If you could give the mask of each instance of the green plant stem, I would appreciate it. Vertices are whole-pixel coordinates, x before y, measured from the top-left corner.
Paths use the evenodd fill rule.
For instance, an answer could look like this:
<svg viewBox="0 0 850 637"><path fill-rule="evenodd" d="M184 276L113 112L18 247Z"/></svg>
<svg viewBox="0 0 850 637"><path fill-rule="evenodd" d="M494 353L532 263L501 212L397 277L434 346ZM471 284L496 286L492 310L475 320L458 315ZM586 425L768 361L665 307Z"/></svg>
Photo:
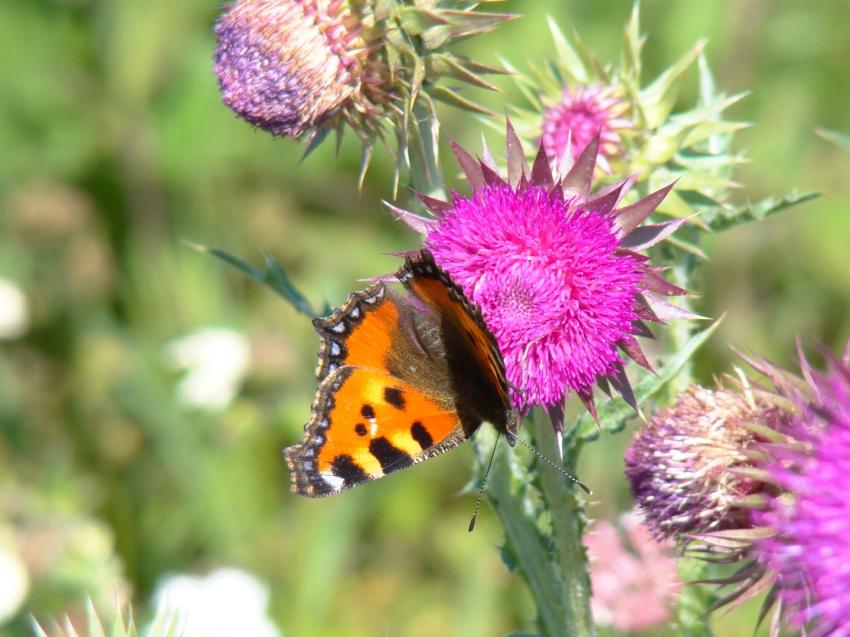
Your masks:
<svg viewBox="0 0 850 637"><path fill-rule="evenodd" d="M680 634L690 637L712 637L708 616L716 597L715 593L707 587L699 584L685 584L678 597L676 612L676 623ZM691 582L707 577L707 563L693 558L684 557L678 560L678 575L682 582Z"/></svg>
<svg viewBox="0 0 850 637"><path fill-rule="evenodd" d="M672 283L686 289L691 289L693 271L696 266L696 260L694 256L681 254L677 262L671 270L670 278ZM672 321L668 327L670 344L669 350L674 352L682 350L693 336L694 330L694 322L683 320ZM674 401L677 394L687 388L693 381L693 361L689 358L681 368L675 377L669 382L667 390L668 394L668 403ZM692 305L688 297L680 297L676 304L686 310L692 311Z"/></svg>
<svg viewBox="0 0 850 637"><path fill-rule="evenodd" d="M676 621L680 634L690 637L711 637L709 622L709 615L716 596L713 592L698 584L686 584L706 577L706 564L696 559L684 557L677 561L679 576L684 585L678 597L676 607ZM684 255L672 269L671 282L690 290L693 280L693 272L698 264L693 255ZM675 401L677 394L687 388L693 381L693 363L690 357L667 387L669 402ZM694 332L694 323L690 321L674 321L670 327L671 351L680 351L691 338ZM692 310L690 299L684 298L679 304L686 309Z"/></svg>
<svg viewBox="0 0 850 637"><path fill-rule="evenodd" d="M558 469L538 460L532 478L514 462L515 455L507 449L498 454L490 475L487 496L502 521L506 539L502 557L510 569L519 571L526 582L537 607L539 630L548 637L592 637L595 633L589 606L590 587L585 550L582 541L584 522L582 505L574 486ZM545 412L536 409L532 421L532 432L539 452L554 462L558 461L557 441ZM566 446L564 466L570 471L574 469L581 445L571 438ZM479 443L484 456L487 440Z"/></svg>
<svg viewBox="0 0 850 637"><path fill-rule="evenodd" d="M512 468L512 452L505 447L497 457L490 474L487 491L488 499L501 519L505 535L505 544L502 548L503 561L512 570L518 571L525 581L537 608L539 628L544 635L555 636L564 635L564 610L560 597L560 587L556 570L553 566L547 542L536 523L536 517L530 509L521 484L517 481Z"/></svg>
<svg viewBox="0 0 850 637"><path fill-rule="evenodd" d="M591 591L586 552L582 540L585 523L583 508L578 488L553 466L540 462L540 478L541 494L546 504L552 527L552 534L557 553L566 635L582 637L596 634L589 604ZM551 423L542 408L533 411L534 438L541 453L548 458L557 460L559 440L553 434ZM573 474L583 444L570 436L565 440L564 467Z"/></svg>

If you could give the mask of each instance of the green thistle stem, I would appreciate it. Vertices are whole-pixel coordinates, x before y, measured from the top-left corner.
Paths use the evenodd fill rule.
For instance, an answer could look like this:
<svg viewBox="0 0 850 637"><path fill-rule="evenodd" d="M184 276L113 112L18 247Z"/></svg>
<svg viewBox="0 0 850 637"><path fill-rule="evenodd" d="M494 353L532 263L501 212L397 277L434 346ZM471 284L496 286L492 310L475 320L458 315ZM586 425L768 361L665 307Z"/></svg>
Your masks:
<svg viewBox="0 0 850 637"><path fill-rule="evenodd" d="M676 621L680 634L695 637L711 637L712 633L709 625L708 614L716 598L715 593L707 587L696 584L686 584L682 589L678 597L676 612ZM684 557L678 560L678 573L680 580L687 583L708 577L707 563L691 558Z"/></svg>
<svg viewBox="0 0 850 637"><path fill-rule="evenodd" d="M686 289L691 289L693 279L692 274L697 264L695 258L691 255L679 253L675 259L670 259L676 264L671 268L670 277L671 282ZM694 325L692 321L679 320L672 321L668 328L670 344L669 351L681 351L693 336L694 332ZM668 402L672 402L677 394L687 388L693 381L693 363L690 357L667 386ZM692 305L688 297L680 297L676 304L686 310L693 311Z"/></svg>
<svg viewBox="0 0 850 637"><path fill-rule="evenodd" d="M681 634L696 637L712 637L709 625L709 615L716 597L714 593L705 587L697 584L685 584L678 597L676 608L676 620ZM692 255L682 255L677 259L670 276L672 283L691 290L694 270L699 263ZM685 583L706 578L708 574L706 563L691 558L683 557L677 561L679 579ZM694 332L693 321L676 321L671 324L669 331L672 351L680 351L692 336ZM693 363L690 357L667 387L669 402L674 401L677 394L687 388L693 381ZM691 303L685 297L680 304L684 309L692 310Z"/></svg>
<svg viewBox="0 0 850 637"><path fill-rule="evenodd" d="M524 470L514 463L514 455L506 449L497 458L490 475L487 496L500 518L505 532L504 561L513 570L518 570L526 582L537 607L539 630L548 637L592 637L595 633L589 606L590 587L585 550L581 540L584 527L583 508L575 488L555 467L539 461L535 474L540 479L532 482ZM554 461L558 458L557 442L546 414L541 410L535 410L532 419L534 440L540 453ZM580 443L571 438L566 442L564 467L573 472L580 450ZM546 516L537 503L542 500ZM486 442L480 446L484 458ZM531 496L536 487L539 498Z"/></svg>
<svg viewBox="0 0 850 637"><path fill-rule="evenodd" d="M487 497L501 519L505 535L505 544L502 549L503 562L512 570L518 571L526 582L537 607L539 628L544 635L564 635L564 609L560 597L560 587L556 571L553 567L546 539L536 524L536 516L532 515L524 491L526 486L516 479L516 473L512 467L513 453L504 447L491 470L487 490Z"/></svg>
<svg viewBox="0 0 850 637"><path fill-rule="evenodd" d="M552 533L557 553L564 618L565 635L576 637L590 636L595 634L589 603L591 591L586 552L582 540L585 524L583 508L578 489L563 476L556 468L545 463L540 463L540 476L541 494L547 506L552 527ZM533 412L534 436L538 449L546 458L558 459L558 439L553 435L551 423L542 408ZM573 474L583 444L569 435L564 442L564 467Z"/></svg>

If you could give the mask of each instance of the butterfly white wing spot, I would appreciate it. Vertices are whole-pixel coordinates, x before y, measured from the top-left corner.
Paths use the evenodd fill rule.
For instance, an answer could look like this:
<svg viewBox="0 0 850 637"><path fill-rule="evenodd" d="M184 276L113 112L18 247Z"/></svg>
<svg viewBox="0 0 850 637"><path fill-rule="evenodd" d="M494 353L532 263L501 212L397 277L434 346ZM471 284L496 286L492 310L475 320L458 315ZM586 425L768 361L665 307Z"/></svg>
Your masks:
<svg viewBox="0 0 850 637"><path fill-rule="evenodd" d="M365 298L364 301L369 304L373 305L382 299L384 295L384 288L379 288L374 295Z"/></svg>
<svg viewBox="0 0 850 637"><path fill-rule="evenodd" d="M356 319L360 317L360 309L356 306L350 311L349 316Z"/></svg>
<svg viewBox="0 0 850 637"><path fill-rule="evenodd" d="M334 362L328 364L328 368L327 369L328 373L335 371L339 366L339 364Z"/></svg>
<svg viewBox="0 0 850 637"><path fill-rule="evenodd" d="M339 356L341 352L341 348L339 344L335 341L331 341L330 348L330 352L332 356Z"/></svg>
<svg viewBox="0 0 850 637"><path fill-rule="evenodd" d="M345 332L346 331L346 327L345 323L341 322L334 325L330 328L333 332L338 333L340 334Z"/></svg>
<svg viewBox="0 0 850 637"><path fill-rule="evenodd" d="M323 472L318 473L327 485L328 484L333 491L339 491L343 488L344 484L344 479L335 475L331 473Z"/></svg>

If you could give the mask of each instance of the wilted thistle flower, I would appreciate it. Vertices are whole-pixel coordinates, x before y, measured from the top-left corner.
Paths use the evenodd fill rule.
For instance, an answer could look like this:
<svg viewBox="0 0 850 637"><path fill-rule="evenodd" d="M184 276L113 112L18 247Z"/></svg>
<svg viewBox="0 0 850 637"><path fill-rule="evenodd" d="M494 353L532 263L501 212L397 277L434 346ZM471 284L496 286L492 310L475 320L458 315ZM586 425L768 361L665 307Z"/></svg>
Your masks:
<svg viewBox="0 0 850 637"><path fill-rule="evenodd" d="M569 87L564 87L560 101L544 110L541 139L549 157L560 158L569 150L574 160L595 136L599 135L601 141L597 163L604 171L611 172L611 166L607 158L621 151L622 143L619 131L631 126L630 121L619 116L627 107L627 103L613 96L613 91L600 85L578 86L573 90Z"/></svg>
<svg viewBox="0 0 850 637"><path fill-rule="evenodd" d="M681 219L652 226L639 226L667 194L669 185L628 207L616 207L631 181L627 180L591 195L591 181L600 143L596 137L563 176L551 173L550 159L542 148L529 172L514 128L507 124L507 179L499 176L491 159L477 160L456 144L452 146L471 186L471 196L454 193L449 203L421 196L435 217L425 218L391 206L396 215L424 235L424 245L480 309L504 356L508 380L520 390L512 397L519 407L560 404L567 393L575 391L594 414L592 387L598 381L608 391L608 381L634 406L634 399L617 349L644 366L650 367L634 335L648 332L642 321L685 314L660 297L686 293L665 280L639 252L663 240L682 223Z"/></svg>
<svg viewBox="0 0 850 637"><path fill-rule="evenodd" d="M595 620L600 624L612 626L619 631L628 632L645 631L667 623L672 615L673 601L681 585L677 573L672 543L655 540L639 513L631 512L620 515L617 526L604 520L596 521L584 538L589 560L589 571L593 593L591 606Z"/></svg>
<svg viewBox="0 0 850 637"><path fill-rule="evenodd" d="M487 111L449 88L433 85L439 78L449 76L481 87L494 88L479 75L499 71L445 50L455 40L486 32L512 16L503 14L474 12L475 2L406 0L237 0L216 24L215 70L224 102L241 118L273 134L306 138L312 150L331 129L341 133L346 124L364 141L363 170L367 167L373 144L383 135L386 122L396 131L399 167L406 163L411 133L427 142L434 137L437 126L433 97L480 113Z"/></svg>
<svg viewBox="0 0 850 637"><path fill-rule="evenodd" d="M743 95L728 96L718 92L707 64L701 54L704 43L698 42L683 56L643 87L641 53L644 40L640 33L637 2L625 31L625 47L618 67L603 63L579 41L569 42L554 21L550 20L555 56L538 65L530 65L525 71L506 65L525 100L514 104L511 116L522 139L535 144L542 140L550 157L559 158L571 138L574 152L583 148L588 137L600 133L602 137L599 168L614 175L638 174L654 188L678 179L676 191L664 202L663 212L686 214L689 209L687 201L697 198L708 208L712 199L721 210L732 182L732 170L743 159L730 152L731 135L745 124L723 119L723 112ZM699 59L700 92L697 104L687 111L673 112L687 73Z"/></svg>
<svg viewBox="0 0 850 637"><path fill-rule="evenodd" d="M795 628L808 627L812 635L850 635L850 486L850 373L847 362L832 361L827 375L816 372L800 354L801 378L761 358L743 358L769 382L757 385L741 374L735 391L691 388L672 409L662 413L659 422L639 433L627 454L627 470L635 496L658 534L676 537L694 556L737 567L730 576L713 578L713 583L732 588L715 606L739 603L767 590L761 618L776 604L772 633L777 634L782 616ZM717 463L715 451L725 458Z"/></svg>
<svg viewBox="0 0 850 637"><path fill-rule="evenodd" d="M778 598L789 623L797 629L808 626L810 636L850 635L850 365L833 360L825 376L810 370L803 360L805 374L811 384L812 399L801 404L801 415L792 422L792 434L801 444L778 450L765 466L770 477L780 488L779 492L768 500L767 509L755 513L756 522L772 530L771 535L757 541L754 548L755 557L773 571Z"/></svg>
<svg viewBox="0 0 850 637"><path fill-rule="evenodd" d="M353 17L344 2L323 0L284 1L276 0L245 0L234 4L220 19L215 29L218 40L215 62L223 100L237 114L252 124L277 135L299 136L335 112L344 101L351 100L367 111L376 108L371 102L387 100L385 96L369 95L367 57Z"/></svg>
<svg viewBox="0 0 850 637"><path fill-rule="evenodd" d="M635 500L645 514L647 523L658 537L686 540L694 534L748 526L751 497L763 490L763 485L738 470L753 466L759 438L759 427L780 427L787 414L777 407L748 395L722 389L715 390L694 385L679 395L674 405L658 413L636 435L625 455L625 471Z"/></svg>

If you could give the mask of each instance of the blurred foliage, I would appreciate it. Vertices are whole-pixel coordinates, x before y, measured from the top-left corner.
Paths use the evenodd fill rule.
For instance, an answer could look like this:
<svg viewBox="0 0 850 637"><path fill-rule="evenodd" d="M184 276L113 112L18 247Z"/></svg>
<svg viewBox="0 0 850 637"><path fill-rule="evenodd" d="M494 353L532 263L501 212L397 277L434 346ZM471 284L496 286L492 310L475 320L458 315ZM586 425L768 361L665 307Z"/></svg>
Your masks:
<svg viewBox="0 0 850 637"><path fill-rule="evenodd" d="M463 449L331 500L305 501L289 494L280 449L298 439L312 399L317 340L308 321L271 292L183 245L184 240L220 247L260 264L264 251L275 256L315 307L339 303L364 278L395 270L397 260L388 253L415 247L416 238L381 211L377 201L391 196L393 158L378 152L362 193L357 190L359 151L354 139L345 140L338 159L326 144L299 166L301 148L250 129L220 104L211 68L212 26L219 4L193 0L36 0L0 4L0 36L5 56L0 72L0 276L20 286L29 300L31 325L22 337L0 343L0 530L10 536L29 574L29 592L18 614L0 626L0 637L31 635L30 612L45 625L64 614L84 618L86 598L108 612L117 594L133 601L145 618L156 582L167 572L203 572L222 564L239 565L270 584L272 616L285 635L495 635L529 628L531 604L515 576L508 574L492 547L501 541L497 521L485 512L474 535L465 533L472 502L456 495L469 474L472 453ZM732 359L727 342L791 365L796 335L838 349L850 334L850 270L845 263L850 225L850 160L844 150L813 135L814 127L850 131L850 42L846 37L850 5L832 0L646 0L642 9L646 74L656 74L704 34L719 87L728 93L751 91L730 113L755 125L739 135L751 162L738 171L739 205L792 189L824 191L824 196L801 207L709 237L696 310L705 316L729 315L696 359L702 381L725 369ZM528 16L465 45L480 60L537 61L550 45L544 15L575 31L604 58L616 53L630 1L513 2L498 7ZM188 409L174 398L179 374L166 363L162 348L172 339L209 326L226 326L246 335L252 356L241 393L224 411ZM579 474L595 491L590 516L612 517L631 506L620 468L627 434L605 434L587 448ZM475 145L483 127L446 108L441 127L465 144ZM750 634L757 603L716 619L717 634ZM479 96L491 109L505 113L512 83L505 79L503 94ZM694 76L681 99L691 104L698 89Z"/></svg>

